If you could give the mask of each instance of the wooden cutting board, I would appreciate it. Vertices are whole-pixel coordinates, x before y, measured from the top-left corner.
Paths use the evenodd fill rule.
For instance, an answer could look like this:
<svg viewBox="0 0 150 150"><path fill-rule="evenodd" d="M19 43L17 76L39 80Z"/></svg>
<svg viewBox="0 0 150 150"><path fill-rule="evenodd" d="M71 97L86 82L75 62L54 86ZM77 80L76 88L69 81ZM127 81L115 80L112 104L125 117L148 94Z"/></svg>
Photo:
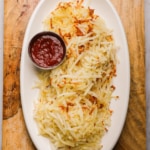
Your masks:
<svg viewBox="0 0 150 150"><path fill-rule="evenodd" d="M34 150L35 148L30 138L26 128L22 112L20 97L20 83L19 79L20 71L20 58L23 40L26 27L30 17L39 0L4 0L4 84L3 107L3 121L2 150ZM121 135L114 149L115 150L146 150L146 136L145 103L145 55L144 22L144 0L111 0L118 12L121 18L124 27L128 42L130 56L131 70L131 85L129 106L126 121Z"/></svg>

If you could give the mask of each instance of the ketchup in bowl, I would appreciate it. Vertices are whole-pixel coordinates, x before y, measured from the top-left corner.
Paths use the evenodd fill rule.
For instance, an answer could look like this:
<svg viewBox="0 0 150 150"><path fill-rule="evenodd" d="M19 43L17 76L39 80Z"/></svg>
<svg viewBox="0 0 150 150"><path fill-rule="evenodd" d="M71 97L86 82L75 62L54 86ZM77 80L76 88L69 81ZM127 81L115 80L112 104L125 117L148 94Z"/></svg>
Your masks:
<svg viewBox="0 0 150 150"><path fill-rule="evenodd" d="M61 37L57 34L53 32L47 31L43 32L41 32L35 35L31 40L29 44L29 48L28 49L29 55L35 66L36 66L41 69L53 69L60 65L63 61L65 57L66 53L66 47L64 42Z"/></svg>

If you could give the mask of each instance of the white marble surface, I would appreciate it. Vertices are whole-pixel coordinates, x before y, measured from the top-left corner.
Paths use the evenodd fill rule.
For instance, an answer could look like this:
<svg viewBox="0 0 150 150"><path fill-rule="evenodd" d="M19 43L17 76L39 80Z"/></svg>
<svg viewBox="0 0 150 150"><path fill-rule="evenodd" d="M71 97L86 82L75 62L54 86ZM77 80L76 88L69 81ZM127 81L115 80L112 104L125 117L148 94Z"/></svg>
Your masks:
<svg viewBox="0 0 150 150"><path fill-rule="evenodd" d="M147 116L147 150L150 150L150 118L150 0L145 0L145 26L146 44L146 96L147 106L146 104L147 110L146 112ZM3 44L3 0L0 0L0 150L2 147L2 143L1 141L2 137L1 138L2 132L1 128L2 126L2 96L3 80L2 82L3 76Z"/></svg>
<svg viewBox="0 0 150 150"><path fill-rule="evenodd" d="M0 150L2 147L2 141L1 143L2 139L1 141L2 137L2 96L3 98L2 94L4 93L2 93L3 89L2 91L3 85L3 80L2 82L3 76L3 0L0 0Z"/></svg>
<svg viewBox="0 0 150 150"><path fill-rule="evenodd" d="M146 103L147 101L146 106L147 109L146 110L147 124L146 122L147 126L147 133L146 131L147 137L147 150L150 150L150 0L145 0L145 28L146 42L146 46L145 44L146 48Z"/></svg>

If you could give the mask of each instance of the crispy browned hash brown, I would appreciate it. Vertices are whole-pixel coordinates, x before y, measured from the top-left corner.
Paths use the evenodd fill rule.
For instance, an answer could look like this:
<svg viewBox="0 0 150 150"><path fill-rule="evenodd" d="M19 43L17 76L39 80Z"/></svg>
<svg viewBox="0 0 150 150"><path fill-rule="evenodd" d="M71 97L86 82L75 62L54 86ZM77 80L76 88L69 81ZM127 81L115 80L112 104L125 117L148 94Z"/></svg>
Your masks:
<svg viewBox="0 0 150 150"><path fill-rule="evenodd" d="M34 116L38 126L40 134L48 138L56 147L56 149L67 150L98 150L102 148L101 141L102 138L107 131L111 123L112 110L110 110L110 103L112 99L112 94L115 89L112 81L116 74L116 47L113 35L112 30L108 29L104 21L100 16L96 15L94 9L84 5L82 1L74 0L67 2L60 2L55 9L48 16L44 21L44 29L58 33L63 39L67 47L67 55L63 64L54 70L48 71L41 71L39 74L39 80L36 86L39 90L39 98L35 105Z"/></svg>

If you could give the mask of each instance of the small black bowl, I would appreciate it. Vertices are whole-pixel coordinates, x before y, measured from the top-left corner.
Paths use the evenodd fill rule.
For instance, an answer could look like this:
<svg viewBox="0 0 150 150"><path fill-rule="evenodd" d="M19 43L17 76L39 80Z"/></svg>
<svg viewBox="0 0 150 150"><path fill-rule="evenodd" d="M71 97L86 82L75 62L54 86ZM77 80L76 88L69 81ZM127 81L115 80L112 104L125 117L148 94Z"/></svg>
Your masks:
<svg viewBox="0 0 150 150"><path fill-rule="evenodd" d="M39 68L44 70L48 70L53 69L57 67L62 64L65 58L66 54L66 46L62 38L57 34L53 32L48 31L45 31L38 33L30 40L28 48L29 57L30 57L34 65Z"/></svg>

